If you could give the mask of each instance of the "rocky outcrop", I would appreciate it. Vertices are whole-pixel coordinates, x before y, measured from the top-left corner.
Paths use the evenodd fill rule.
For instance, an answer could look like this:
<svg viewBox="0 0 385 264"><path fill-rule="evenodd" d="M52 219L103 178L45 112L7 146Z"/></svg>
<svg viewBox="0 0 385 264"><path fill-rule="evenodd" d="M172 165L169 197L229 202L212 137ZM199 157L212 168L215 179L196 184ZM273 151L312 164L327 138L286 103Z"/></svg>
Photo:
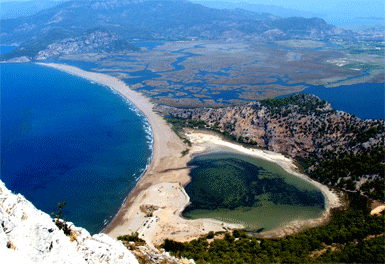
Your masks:
<svg viewBox="0 0 385 264"><path fill-rule="evenodd" d="M146 245L137 245L135 242L132 241L128 242L124 242L129 249L133 252L138 259L140 263L161 263L184 264L195 264L195 261L193 259L179 258L172 256L162 248L159 250L156 248L152 246Z"/></svg>
<svg viewBox="0 0 385 264"><path fill-rule="evenodd" d="M378 200L383 200L385 157L384 143L385 133L385 120L362 120L353 115L340 111L333 110L330 104L312 95L299 94L291 97L279 99L269 99L244 105L215 109L208 108L202 109L179 109L163 106L158 106L158 111L181 119L169 120L180 127L185 126L203 128L213 130L241 143L247 143L258 147L285 154L296 159L300 162L305 171L311 178L324 184L338 188L345 191L354 192Z"/></svg>
<svg viewBox="0 0 385 264"><path fill-rule="evenodd" d="M52 218L45 213L37 209L27 200L20 194L16 195L6 188L3 182L0 181L0 255L1 263L40 263L44 264L53 263L58 264L64 263L68 264L72 263L76 264L87 263L138 263L137 259L121 242L111 238L104 234L98 234L91 237L85 229L76 227L72 223L68 223L71 229L71 236L66 236L55 224Z"/></svg>
<svg viewBox="0 0 385 264"><path fill-rule="evenodd" d="M22 57L17 57L10 59L5 62L9 63L21 63L30 62L30 59L26 56L20 56Z"/></svg>
<svg viewBox="0 0 385 264"><path fill-rule="evenodd" d="M67 38L57 42L49 45L43 50L39 51L37 57L36 55L36 60L43 60L56 57L62 55L70 55L88 53L96 53L125 51L133 50L137 50L138 48L124 40L116 34L111 31L100 29L85 32L82 36L74 38Z"/></svg>
<svg viewBox="0 0 385 264"><path fill-rule="evenodd" d="M250 143L269 150L286 154L290 156L307 158L311 155L322 159L325 152L332 151L336 153L347 152L356 153L363 148L369 148L383 146L385 134L384 120L362 120L350 114L340 111L333 110L328 102L320 100L317 96L300 94L280 101L270 99L239 106L234 106L216 109L209 108L193 109L180 109L163 106L159 106L159 111L175 117L205 121L206 127L226 134L239 141Z"/></svg>

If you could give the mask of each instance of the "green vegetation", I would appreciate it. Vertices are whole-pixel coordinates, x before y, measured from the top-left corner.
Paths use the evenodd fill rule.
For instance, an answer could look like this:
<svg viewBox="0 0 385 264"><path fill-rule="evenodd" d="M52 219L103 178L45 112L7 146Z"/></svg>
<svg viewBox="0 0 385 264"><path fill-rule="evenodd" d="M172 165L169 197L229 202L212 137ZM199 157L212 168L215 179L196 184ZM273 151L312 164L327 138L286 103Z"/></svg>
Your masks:
<svg viewBox="0 0 385 264"><path fill-rule="evenodd" d="M195 120L189 119L164 117L167 122L173 125L173 128L180 130L184 127L194 128L203 129L207 127L207 125L205 121L201 120Z"/></svg>
<svg viewBox="0 0 385 264"><path fill-rule="evenodd" d="M367 206L371 199L384 200L385 148L380 136L385 130L384 122L380 120L374 121L363 121L347 114L337 114L327 108L328 104L314 97L299 94L291 97L279 99L269 99L261 101L261 105L266 107L270 112L266 117L278 119L278 124L289 132L288 136L298 135L311 138L315 147L314 151L304 155L296 157L305 173L314 179L324 184L343 190L349 197L349 210L343 211L335 211L329 224L321 227L314 228L298 234L289 236L283 239L264 239L253 237L248 237L242 231L235 231L231 234L227 233L223 239L214 239L216 234L210 233L205 237L187 243L183 243L167 240L163 243L162 247L176 255L194 259L199 263L238 263L281 262L311 262L315 263L346 262L367 262L384 263L384 216L369 216ZM220 113L212 112L210 118L204 118L208 124L205 128L218 132L230 139L252 143L250 139L231 135L236 129L237 121L227 123L220 120ZM190 124L190 119L178 119L181 127ZM191 111L191 115L198 118L206 112ZM189 112L184 111L182 115L187 117Z"/></svg>
<svg viewBox="0 0 385 264"><path fill-rule="evenodd" d="M312 112L318 114L327 112L323 109L327 106L327 102L324 100L319 100L315 97L307 94L298 94L279 99L266 99L260 101L261 105L266 107L274 114L279 113L286 117L290 113L295 111L301 114L306 114ZM291 108L296 107L293 109Z"/></svg>
<svg viewBox="0 0 385 264"><path fill-rule="evenodd" d="M215 233L212 231L210 231L207 236L207 239L211 239L215 237Z"/></svg>
<svg viewBox="0 0 385 264"><path fill-rule="evenodd" d="M315 263L334 262L369 262L380 263L384 262L384 242L383 229L384 216L371 216L363 210L355 209L349 210L336 214L328 225L311 229L299 234L288 236L282 239L263 239L252 237L248 237L244 232L236 230L232 233L226 233L224 239L216 239L210 243L203 237L189 242L181 243L166 239L161 247L175 255L193 259L198 263L267 263L298 262L304 263L309 262Z"/></svg>
<svg viewBox="0 0 385 264"><path fill-rule="evenodd" d="M384 191L385 187L384 182L385 176L384 178L385 164L384 166L385 151L385 147L377 147L379 148L367 149L362 149L362 153L358 154L344 152L335 157L334 158L334 153L324 153L325 159L318 162L316 166L310 167L314 165L313 159L308 159L304 162L302 164L305 168L308 175L312 178L322 183L333 186L337 186L338 188L350 191L355 191L357 187L355 183L366 176L370 181L363 183L360 189L361 192L371 198L382 200L384 199ZM373 175L377 175L372 180Z"/></svg>
<svg viewBox="0 0 385 264"><path fill-rule="evenodd" d="M187 149L181 152L182 156L182 157L188 154L189 153L189 149Z"/></svg>
<svg viewBox="0 0 385 264"><path fill-rule="evenodd" d="M350 142L350 145L353 146L357 145L357 144L366 142L367 141L371 138L375 137L378 133L383 133L385 130L385 126L378 124L376 125L378 126L373 126L362 129L360 129L352 127L350 128L355 135L355 139Z"/></svg>
<svg viewBox="0 0 385 264"><path fill-rule="evenodd" d="M267 145L271 143L269 138L279 134L283 132L285 137L293 138L296 147L303 150L296 158L302 167L304 172L314 179L324 184L335 187L345 191L353 192L357 191L373 199L384 200L383 189L384 189L385 149L381 137L385 130L385 126L383 120L364 121L357 118L353 115L337 113L329 108L329 103L309 94L297 94L286 98L261 100L259 104L241 107L238 113L239 117L225 120L221 119L222 112L211 110L210 115L204 110L199 111L193 110L183 110L181 116L190 116L196 120L176 118L172 122L178 123L179 127L187 126L191 127L198 124L205 128L216 132L228 139L253 146L258 146L255 138L243 137L241 131L245 124L252 125L256 122L272 124L269 131L265 131L265 136L258 139ZM251 122L241 112L253 115L253 110L260 111L261 105L267 109L264 118L255 117ZM310 139L309 143L304 144L300 139ZM283 143L289 147L288 154L292 147L289 143ZM308 146L314 146L314 149L309 152ZM259 129L263 129L259 123Z"/></svg>
<svg viewBox="0 0 385 264"><path fill-rule="evenodd" d="M135 233L133 233L130 235L119 236L117 239L123 242L131 242L129 241L135 242L136 245L144 245L146 244L144 240L140 238L139 239L138 232Z"/></svg>
<svg viewBox="0 0 385 264"><path fill-rule="evenodd" d="M62 229L65 235L70 236L72 232L67 223L64 219L63 212L63 208L66 204L66 202L61 203L58 203L59 210L57 214L54 212L51 213L51 214L55 219L56 217L55 224L61 231Z"/></svg>
<svg viewBox="0 0 385 264"><path fill-rule="evenodd" d="M182 139L184 143L191 147L192 145L190 140L182 136L181 136L180 132L184 126L193 127L194 127L195 124L198 124L199 127L202 128L202 122L204 123L204 121L200 122L200 121L191 120L185 119L176 118L164 117L165 120L172 125L172 129L180 139ZM182 154L183 156L187 154L188 152L189 151L185 152L186 150L182 152Z"/></svg>

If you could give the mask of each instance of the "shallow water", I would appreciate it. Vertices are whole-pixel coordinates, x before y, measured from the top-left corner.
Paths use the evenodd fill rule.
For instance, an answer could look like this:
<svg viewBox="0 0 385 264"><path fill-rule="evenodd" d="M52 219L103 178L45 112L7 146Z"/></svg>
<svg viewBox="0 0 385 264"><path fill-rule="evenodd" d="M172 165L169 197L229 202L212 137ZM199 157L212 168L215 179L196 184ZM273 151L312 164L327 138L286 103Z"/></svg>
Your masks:
<svg viewBox="0 0 385 264"><path fill-rule="evenodd" d="M194 158L188 165L193 167L190 174L192 181L186 187L186 191L191 199L191 204L183 211L183 216L187 218L212 218L228 222L244 224L248 231L256 231L262 229L266 231L281 227L292 221L319 218L324 211L324 197L320 190L308 182L288 173L281 167L271 162L232 152L222 151L200 155Z"/></svg>

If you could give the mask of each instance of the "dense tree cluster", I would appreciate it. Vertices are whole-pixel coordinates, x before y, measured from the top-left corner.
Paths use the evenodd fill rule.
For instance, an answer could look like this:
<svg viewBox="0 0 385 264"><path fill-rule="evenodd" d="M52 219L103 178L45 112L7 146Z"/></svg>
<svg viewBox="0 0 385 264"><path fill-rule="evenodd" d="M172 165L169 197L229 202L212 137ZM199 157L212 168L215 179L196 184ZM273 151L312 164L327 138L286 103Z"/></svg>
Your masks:
<svg viewBox="0 0 385 264"><path fill-rule="evenodd" d="M363 149L361 153L357 154L344 152L335 157L334 153L325 153L325 159L317 162L315 159L308 159L303 164L307 167L306 171L310 177L318 181L331 186L335 186L346 191L354 191L359 190L360 193L375 199L383 200L385 187L384 182L385 167L384 162L384 156L385 150L383 146L371 149Z"/></svg>
<svg viewBox="0 0 385 264"><path fill-rule="evenodd" d="M237 230L232 233L226 233L223 239L208 239L208 237L203 237L189 242L181 243L167 239L161 246L166 250L177 256L181 256L194 259L199 263L267 263L298 262L302 263L317 262L364 262L383 263L385 260L383 252L385 252L383 230L384 216L372 216L363 210L352 210L352 209L333 217L332 221L328 225L311 229L299 234L289 236L282 239L264 239L248 236L243 232Z"/></svg>
<svg viewBox="0 0 385 264"><path fill-rule="evenodd" d="M130 241L135 242L136 245L143 245L145 244L145 240L144 240L140 238L139 239L139 235L136 231L136 233L133 233L130 235L119 236L117 239L123 242L128 242Z"/></svg>
<svg viewBox="0 0 385 264"><path fill-rule="evenodd" d="M330 106L331 105L324 100L321 100L317 97L306 94L298 94L291 96L278 99L272 99L270 98L260 101L261 105L266 107L273 114L277 114L279 113L286 116L290 113L294 112L302 114L314 113L318 114L325 113L326 109L329 111L335 112L335 110L331 110Z"/></svg>

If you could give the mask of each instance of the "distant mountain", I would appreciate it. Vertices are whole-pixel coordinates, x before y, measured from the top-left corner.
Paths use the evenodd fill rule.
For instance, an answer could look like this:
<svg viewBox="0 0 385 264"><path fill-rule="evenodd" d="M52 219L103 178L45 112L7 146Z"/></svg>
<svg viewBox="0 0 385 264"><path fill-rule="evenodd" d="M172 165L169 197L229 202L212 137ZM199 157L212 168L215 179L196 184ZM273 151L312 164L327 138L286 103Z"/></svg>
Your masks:
<svg viewBox="0 0 385 264"><path fill-rule="evenodd" d="M356 27L352 30L356 32L356 33L360 35L360 40L369 41L376 41L383 42L385 39L385 20L375 25L370 26L366 25L361 25L360 27Z"/></svg>
<svg viewBox="0 0 385 264"><path fill-rule="evenodd" d="M264 13L269 13L275 16L284 18L291 17L299 17L310 18L320 16L315 13L308 12L292 9L285 8L274 5L252 4L245 2L237 3L225 1L197 1L193 0L192 2L208 7L212 8L221 9L238 9L240 8L249 11Z"/></svg>
<svg viewBox="0 0 385 264"><path fill-rule="evenodd" d="M15 19L1 19L1 44L21 44L30 56L36 56L38 52L44 49L49 45L69 37L78 36L86 31L97 27L112 31L127 40L143 40L147 41L158 40L164 40L168 41L201 39L210 40L233 41L265 41L295 39L313 39L350 38L351 33L337 28L320 19L291 18L281 19L271 14L248 11L242 9L222 10L210 8L184 0L76 0L63 3L52 8L44 10L32 16Z"/></svg>
<svg viewBox="0 0 385 264"><path fill-rule="evenodd" d="M61 55L71 55L87 53L101 53L110 52L133 51L138 51L139 48L131 44L126 40L111 31L103 29L93 29L85 32L77 37L70 37L51 43L56 37L60 38L65 36L64 33L53 30L49 32L41 38L24 46L15 49L9 53L2 55L1 59L5 60L17 57L24 57L37 60L43 60L57 57Z"/></svg>
<svg viewBox="0 0 385 264"><path fill-rule="evenodd" d="M186 39L190 37L213 38L218 38L223 32L231 29L231 22L250 20L248 21L266 20L266 16L253 12L241 10L223 11L209 8L183 0L138 1L134 0L77 0L67 2L25 18L2 20L1 37L2 43L22 43L45 33L54 28L66 30L79 34L91 28L98 27L109 29L128 39L162 39L169 40ZM270 19L276 19L272 15Z"/></svg>
<svg viewBox="0 0 385 264"><path fill-rule="evenodd" d="M80 36L75 38L68 38L49 45L45 49L38 52L36 59L41 60L52 58L62 55L70 55L86 53L100 53L109 52L132 51L138 51L139 48L129 43L125 40L120 37L116 34L108 30L100 29L93 30L89 30Z"/></svg>
<svg viewBox="0 0 385 264"><path fill-rule="evenodd" d="M58 5L62 3L63 1L38 0L33 0L35 1L19 2L6 2L0 3L0 17L4 19L9 19L33 15L41 11Z"/></svg>

